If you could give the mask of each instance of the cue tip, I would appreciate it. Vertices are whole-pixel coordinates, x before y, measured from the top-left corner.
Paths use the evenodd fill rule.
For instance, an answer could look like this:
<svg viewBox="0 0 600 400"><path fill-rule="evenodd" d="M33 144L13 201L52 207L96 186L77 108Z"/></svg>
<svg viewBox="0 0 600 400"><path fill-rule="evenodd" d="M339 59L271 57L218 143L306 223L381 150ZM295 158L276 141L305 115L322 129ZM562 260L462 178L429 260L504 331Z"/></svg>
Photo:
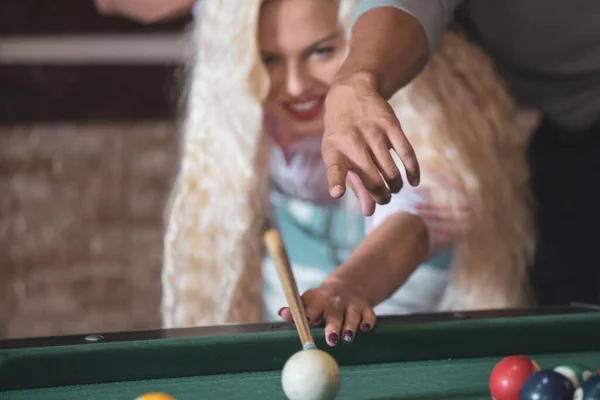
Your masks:
<svg viewBox="0 0 600 400"><path fill-rule="evenodd" d="M312 343L308 342L310 343L305 343L303 346L303 350L315 350L317 349L317 345L316 347L315 343Z"/></svg>

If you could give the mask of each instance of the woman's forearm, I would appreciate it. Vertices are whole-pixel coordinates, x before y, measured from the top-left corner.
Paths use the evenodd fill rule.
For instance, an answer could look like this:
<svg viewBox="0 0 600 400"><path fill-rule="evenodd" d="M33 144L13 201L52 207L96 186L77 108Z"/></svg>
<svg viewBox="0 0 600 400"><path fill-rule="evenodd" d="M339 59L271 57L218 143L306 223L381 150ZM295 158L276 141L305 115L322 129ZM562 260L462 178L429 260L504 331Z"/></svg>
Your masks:
<svg viewBox="0 0 600 400"><path fill-rule="evenodd" d="M349 259L332 273L325 281L338 282L351 287L374 307L392 295L410 276L426 258L428 254L428 238L427 227L420 217L404 212L399 212L390 216L368 235L365 239L355 250Z"/></svg>

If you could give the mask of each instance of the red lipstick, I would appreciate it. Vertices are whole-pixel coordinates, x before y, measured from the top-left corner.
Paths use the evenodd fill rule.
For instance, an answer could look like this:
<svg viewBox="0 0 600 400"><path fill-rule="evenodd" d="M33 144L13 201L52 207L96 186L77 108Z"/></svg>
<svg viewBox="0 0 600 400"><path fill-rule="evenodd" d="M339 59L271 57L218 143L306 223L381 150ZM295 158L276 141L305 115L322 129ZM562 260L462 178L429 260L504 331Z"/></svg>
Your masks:
<svg viewBox="0 0 600 400"><path fill-rule="evenodd" d="M283 105L287 112L295 119L301 121L308 121L314 119L320 114L323 107L325 96L321 95L316 95L284 103Z"/></svg>

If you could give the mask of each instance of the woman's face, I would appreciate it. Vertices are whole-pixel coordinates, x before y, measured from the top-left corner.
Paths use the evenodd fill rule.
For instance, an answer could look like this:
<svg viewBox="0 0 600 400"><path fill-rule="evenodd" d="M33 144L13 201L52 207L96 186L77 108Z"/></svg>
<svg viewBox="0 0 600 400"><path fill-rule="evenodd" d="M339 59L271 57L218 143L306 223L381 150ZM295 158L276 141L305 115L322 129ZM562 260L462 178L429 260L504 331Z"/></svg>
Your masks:
<svg viewBox="0 0 600 400"><path fill-rule="evenodd" d="M323 126L324 98L345 55L345 40L343 32L338 25L338 11L337 2L330 0L268 0L262 5L259 27L259 45L263 62L270 76L270 90L264 105L267 112L275 117L296 135L322 134Z"/></svg>

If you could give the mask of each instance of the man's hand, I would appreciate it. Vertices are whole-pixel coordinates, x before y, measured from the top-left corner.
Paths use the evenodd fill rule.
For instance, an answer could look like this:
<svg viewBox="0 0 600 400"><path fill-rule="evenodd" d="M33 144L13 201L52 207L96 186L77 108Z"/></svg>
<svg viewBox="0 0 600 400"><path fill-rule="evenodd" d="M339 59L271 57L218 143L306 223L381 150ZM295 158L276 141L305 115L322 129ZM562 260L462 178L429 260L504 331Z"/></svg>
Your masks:
<svg viewBox="0 0 600 400"><path fill-rule="evenodd" d="M373 78L366 73L357 73L347 78L336 81L329 90L325 104L325 127L322 148L323 158L327 168L330 195L339 199L345 192L345 185L350 170L356 174L374 201L382 206L390 201L391 193L398 193L403 185L401 174L390 153L390 148L396 152L405 166L409 183L413 186L418 185L420 177L419 165L413 148L406 137L393 110L387 101L378 92ZM354 179L350 179L351 186L356 195L360 185ZM375 208L363 206L363 213L369 216Z"/></svg>
<svg viewBox="0 0 600 400"><path fill-rule="evenodd" d="M195 0L94 0L97 10L104 15L117 15L125 17L141 23L153 23L184 16L190 12L195 3Z"/></svg>

